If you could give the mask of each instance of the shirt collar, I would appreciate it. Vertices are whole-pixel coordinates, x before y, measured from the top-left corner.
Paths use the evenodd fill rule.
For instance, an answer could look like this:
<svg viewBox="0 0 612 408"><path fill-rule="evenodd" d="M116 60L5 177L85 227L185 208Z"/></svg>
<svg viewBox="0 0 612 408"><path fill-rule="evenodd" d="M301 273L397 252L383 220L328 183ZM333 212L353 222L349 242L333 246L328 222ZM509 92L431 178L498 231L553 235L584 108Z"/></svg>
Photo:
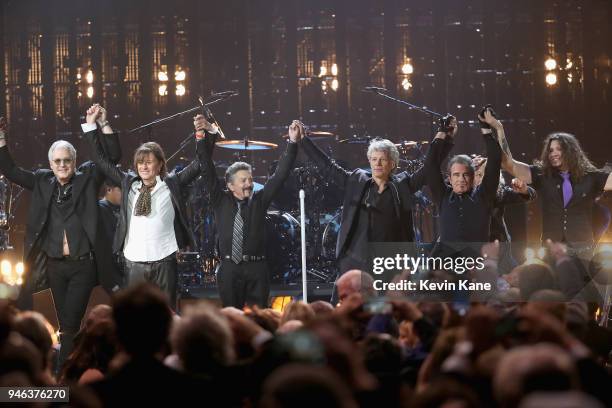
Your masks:
<svg viewBox="0 0 612 408"><path fill-rule="evenodd" d="M473 196L473 192L475 191L474 187L471 191L461 194L457 194L453 191L451 189L451 192L449 196L449 203L451 203L457 200L460 200L467 197L468 198L473 202L475 201Z"/></svg>
<svg viewBox="0 0 612 408"><path fill-rule="evenodd" d="M143 184L142 179L138 178L132 185L132 190L138 193ZM156 184L151 193L152 194L158 190L163 184L165 184L161 179L160 175L156 176Z"/></svg>

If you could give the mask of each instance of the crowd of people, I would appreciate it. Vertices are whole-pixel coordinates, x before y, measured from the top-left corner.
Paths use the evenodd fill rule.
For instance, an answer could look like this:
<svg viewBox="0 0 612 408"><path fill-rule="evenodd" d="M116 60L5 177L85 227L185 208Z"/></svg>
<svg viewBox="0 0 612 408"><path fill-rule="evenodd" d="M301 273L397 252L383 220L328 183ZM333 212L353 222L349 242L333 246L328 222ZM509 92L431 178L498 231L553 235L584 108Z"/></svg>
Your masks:
<svg viewBox="0 0 612 408"><path fill-rule="evenodd" d="M75 338L73 351L57 374L57 340L49 323L38 313L3 306L0 313L0 386L70 386L70 406L122 406L127 404L173 406L179 405L288 407L305 406L345 407L531 407L554 406L592 408L612 405L610 365L611 332L592 321L586 302L565 302L561 293L545 289L535 276L547 273L524 267L514 273L517 279L508 279L509 288L487 302L473 303L464 309L452 303L436 302L413 303L395 293L383 301L390 307L375 314L369 306L380 294L362 289L369 275L356 269L346 272L337 283L341 303L335 307L323 300L307 304L296 299L281 312L267 308L221 308L208 301L190 304L179 316L173 312L168 297L151 283L138 283L116 294L111 305L98 305L90 311ZM517 302L520 292L531 301Z"/></svg>

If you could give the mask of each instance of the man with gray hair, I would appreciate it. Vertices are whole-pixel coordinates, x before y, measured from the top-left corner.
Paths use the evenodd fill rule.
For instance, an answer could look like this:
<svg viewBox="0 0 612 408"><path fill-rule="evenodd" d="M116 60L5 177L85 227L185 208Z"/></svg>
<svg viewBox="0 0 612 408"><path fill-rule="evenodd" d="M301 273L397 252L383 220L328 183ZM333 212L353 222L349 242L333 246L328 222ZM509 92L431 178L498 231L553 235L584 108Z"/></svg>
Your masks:
<svg viewBox="0 0 612 408"><path fill-rule="evenodd" d="M79 329L92 289L108 272L96 269L95 256L98 235L98 192L105 176L93 162L86 162L76 169L76 151L72 144L63 140L55 141L49 149L48 156L50 169L27 170L19 167L14 163L8 149L6 138L6 123L0 117L0 171L12 182L32 192L31 203L26 228L24 251L26 274L18 302L20 308L29 310L32 306L32 294L50 287L59 319L61 347L58 368L62 365L72 348L74 336ZM113 162L118 162L121 154L118 141L104 114L96 125L96 141L108 154ZM115 282L110 284L110 290L120 281L117 275ZM98 138L98 128L105 134Z"/></svg>
<svg viewBox="0 0 612 408"><path fill-rule="evenodd" d="M206 134L205 160L203 159L203 175L215 216L218 231L217 246L221 260L217 273L217 285L222 303L224 307L230 306L241 308L246 305L268 306L268 298L270 285L268 267L265 255L265 220L267 209L289 175L297 155L297 144L305 134L302 122L293 121L289 128L289 140L286 150L279 161L277 169L261 190L253 192L253 178L251 166L243 162L236 162L227 169L225 176L225 189L222 182L216 176L215 165L212 159L212 152L218 128L206 120L202 114L194 118L196 133ZM287 254L277 254L282 257Z"/></svg>
<svg viewBox="0 0 612 408"><path fill-rule="evenodd" d="M394 143L386 139L374 139L370 144L367 152L367 156L372 172L358 168L352 171L344 169L328 156L306 136L302 144L303 149L325 175L344 191L341 223L336 246L336 254L340 275L351 269L371 271L368 243L373 242L414 242L412 212L415 201L414 195L425 183L425 174L422 169L411 175L407 172L393 174L399 163L399 152ZM337 294L335 289L331 303L337 303Z"/></svg>
<svg viewBox="0 0 612 408"><path fill-rule="evenodd" d="M501 150L499 145L493 137L490 129L482 128L487 154L487 164L481 184L476 187L474 181L475 169L471 158L466 155L457 155L451 158L447 166L449 186L445 181L440 170L441 163L446 144L453 139L457 131L457 122L454 118L449 131L438 131L430 148L432 152L425 164L428 175L428 185L431 189L434 202L438 206L440 214L440 242L445 243L481 243L489 241L491 217L495 202L498 187L501 162ZM499 122L487 108L484 112L484 117L479 116L481 121L493 126Z"/></svg>

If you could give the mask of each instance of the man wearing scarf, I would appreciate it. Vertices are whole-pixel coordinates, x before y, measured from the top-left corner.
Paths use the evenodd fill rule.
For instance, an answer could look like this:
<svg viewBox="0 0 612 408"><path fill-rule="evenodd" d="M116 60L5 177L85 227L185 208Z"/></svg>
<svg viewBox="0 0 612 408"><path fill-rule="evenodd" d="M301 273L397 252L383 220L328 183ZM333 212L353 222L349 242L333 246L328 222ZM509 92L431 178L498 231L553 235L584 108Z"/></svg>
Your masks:
<svg viewBox="0 0 612 408"><path fill-rule="evenodd" d="M199 156L182 170L177 172L167 172L165 155L160 145L155 142L146 142L135 150L133 164L135 171L123 172L112 164L92 137L92 133L87 125L94 123L99 112L93 107L87 114L87 123L82 126L93 153L94 160L112 183L120 185L123 192L119 219L113 242L113 252L123 254L126 281L127 285L147 281L155 284L167 294L172 307L176 308L177 286L177 267L176 252L189 246L195 246L192 234L188 225L184 200L180 199L186 187L200 175L200 164L199 153L203 148L204 139L197 136L196 150Z"/></svg>

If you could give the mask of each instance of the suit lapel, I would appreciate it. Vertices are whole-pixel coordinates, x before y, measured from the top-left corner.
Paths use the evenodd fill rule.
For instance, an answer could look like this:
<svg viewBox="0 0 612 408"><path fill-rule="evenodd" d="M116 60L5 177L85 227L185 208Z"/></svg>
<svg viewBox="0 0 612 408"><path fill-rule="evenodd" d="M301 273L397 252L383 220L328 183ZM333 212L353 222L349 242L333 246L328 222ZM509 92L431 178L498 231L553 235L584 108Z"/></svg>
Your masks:
<svg viewBox="0 0 612 408"><path fill-rule="evenodd" d="M73 194L74 202L76 203L80 197L87 180L87 177L82 172L76 171L75 175L74 175L72 183L73 185Z"/></svg>

